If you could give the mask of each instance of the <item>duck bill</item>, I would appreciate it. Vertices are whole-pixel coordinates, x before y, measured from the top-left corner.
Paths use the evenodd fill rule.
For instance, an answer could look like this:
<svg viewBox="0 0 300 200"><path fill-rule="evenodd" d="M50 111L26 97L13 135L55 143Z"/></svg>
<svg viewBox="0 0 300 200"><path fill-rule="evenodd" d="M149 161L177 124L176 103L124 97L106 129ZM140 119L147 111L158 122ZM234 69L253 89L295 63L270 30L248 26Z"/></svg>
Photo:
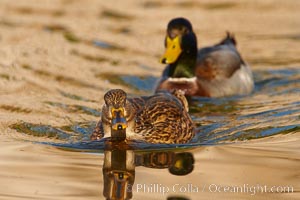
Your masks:
<svg viewBox="0 0 300 200"><path fill-rule="evenodd" d="M170 64L175 62L178 58L182 51L180 44L180 40L179 36L176 37L172 39L171 38L167 36L166 41L166 50L163 56L161 57L160 62L164 64Z"/></svg>
<svg viewBox="0 0 300 200"><path fill-rule="evenodd" d="M112 108L111 112L112 116L111 126L113 130L125 130L127 127L127 123L124 113L124 108L117 108L119 109Z"/></svg>

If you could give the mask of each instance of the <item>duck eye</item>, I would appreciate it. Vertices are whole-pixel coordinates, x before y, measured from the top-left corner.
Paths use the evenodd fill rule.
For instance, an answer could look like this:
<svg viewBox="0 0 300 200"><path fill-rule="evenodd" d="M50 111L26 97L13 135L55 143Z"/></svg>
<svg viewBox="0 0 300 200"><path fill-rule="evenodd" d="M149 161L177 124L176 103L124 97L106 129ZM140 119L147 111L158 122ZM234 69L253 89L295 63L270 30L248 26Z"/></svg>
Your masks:
<svg viewBox="0 0 300 200"><path fill-rule="evenodd" d="M176 46L174 44L172 48L175 49Z"/></svg>

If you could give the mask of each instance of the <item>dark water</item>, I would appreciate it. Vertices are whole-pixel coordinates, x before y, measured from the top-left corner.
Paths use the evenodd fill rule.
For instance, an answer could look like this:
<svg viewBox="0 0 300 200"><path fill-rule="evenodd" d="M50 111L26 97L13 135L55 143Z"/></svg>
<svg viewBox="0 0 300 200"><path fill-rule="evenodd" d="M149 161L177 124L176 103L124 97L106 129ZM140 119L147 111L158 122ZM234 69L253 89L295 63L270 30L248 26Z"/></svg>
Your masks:
<svg viewBox="0 0 300 200"><path fill-rule="evenodd" d="M190 100L190 112L193 120L197 126L197 133L195 137L189 144L167 145L159 145L147 144L136 141L132 143L130 148L135 149L154 149L163 148L170 149L179 147L184 148L206 145L216 145L256 139L260 138L273 136L279 134L295 133L300 131L300 69L294 68L287 69L263 70L254 71L255 83L255 91L251 94L247 96L239 96L213 99L209 98L194 98ZM45 124L34 124L23 121L9 126L17 131L21 134L31 135L34 142L36 137L39 137L38 141L48 145L52 145L71 150L78 151L98 151L104 149L104 141L89 141L89 137L97 121L89 121L73 122L68 125L61 127L55 127ZM119 76L114 75L113 82L127 87L133 89L139 93L151 94L152 86L155 84L156 78L151 76L141 77L123 74ZM62 102L46 102L44 103L54 107L58 107L69 112L80 113L100 117L101 112L89 107L78 105L67 105ZM62 93L62 95L82 101L87 101L84 97L80 97L75 95Z"/></svg>

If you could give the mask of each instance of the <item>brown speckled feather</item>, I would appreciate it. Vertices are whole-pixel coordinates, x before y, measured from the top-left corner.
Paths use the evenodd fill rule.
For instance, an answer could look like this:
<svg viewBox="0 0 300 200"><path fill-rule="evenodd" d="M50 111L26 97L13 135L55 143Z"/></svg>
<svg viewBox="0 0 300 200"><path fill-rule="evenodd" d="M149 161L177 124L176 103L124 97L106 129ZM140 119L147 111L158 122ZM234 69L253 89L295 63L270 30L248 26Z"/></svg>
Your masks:
<svg viewBox="0 0 300 200"><path fill-rule="evenodd" d="M96 125L95 130L94 128L93 132L90 137L91 140L99 140L104 137L104 132L102 124L102 123L101 119Z"/></svg>
<svg viewBox="0 0 300 200"><path fill-rule="evenodd" d="M151 143L184 143L188 141L193 137L194 133L194 129L193 124L189 116L181 102L175 97L171 95L162 94L158 94L151 97L146 103L142 110L137 113L135 126L133 131L143 136L144 140Z"/></svg>
<svg viewBox="0 0 300 200"><path fill-rule="evenodd" d="M128 136L128 132L133 132L133 137L131 133L130 138L143 140L150 143L186 143L190 141L195 134L195 129L192 121L188 113L188 107L187 102L183 94L178 91L174 91L173 94L167 93L158 93L152 96L127 99L126 107L128 115L134 117L128 117L128 127L126 130ZM99 140L108 133L104 133L104 126L110 126L100 121L97 125L91 137L92 140Z"/></svg>

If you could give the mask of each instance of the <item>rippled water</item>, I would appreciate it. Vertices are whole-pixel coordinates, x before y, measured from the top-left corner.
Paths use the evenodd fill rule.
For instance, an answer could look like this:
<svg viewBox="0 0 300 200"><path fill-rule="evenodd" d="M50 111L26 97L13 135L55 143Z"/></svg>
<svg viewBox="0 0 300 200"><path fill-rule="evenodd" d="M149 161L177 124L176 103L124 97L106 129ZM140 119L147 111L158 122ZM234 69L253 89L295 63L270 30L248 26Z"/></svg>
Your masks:
<svg viewBox="0 0 300 200"><path fill-rule="evenodd" d="M248 163L249 151L237 152L235 150L222 148L229 143L251 142L263 138L289 134L289 140L296 133L300 133L300 85L299 46L299 3L295 1L249 1L245 2L203 1L119 1L118 3L105 1L76 1L70 0L36 1L32 0L20 1L0 1L0 82L2 98L0 104L1 117L0 130L6 135L1 153L1 184L0 198L23 199L87 199L92 196L98 199L117 197L178 200L199 199L199 193L188 192L165 195L160 191L154 191L155 185L147 188L153 192L137 193L137 185L142 183L151 184L160 182L171 187L178 182L188 190L191 183L200 186L205 178L206 183L213 181L224 184L236 184L245 181L274 183L279 184L297 180L300 172L285 173L294 169L300 164L296 155L286 158L272 154L258 152L259 156L249 156L259 161ZM239 49L242 55L253 67L255 82L255 89L251 95L220 98L193 98L189 100L190 113L197 128L197 134L189 144L164 145L158 144L149 144L137 141L128 144L105 141L90 141L89 137L101 115L100 104L104 96L97 96L110 89L120 87L128 92L130 97L137 95L151 95L159 74L163 67L156 62L163 50L163 40L166 24L175 14L186 16L191 19L198 37L199 47L214 43L223 37L222 33L228 30L236 34ZM16 147L5 140L16 142L21 146ZM214 145L219 148L201 148ZM231 156L242 161L237 163ZM211 163L203 168L206 161ZM229 171L230 177L224 178ZM220 174L225 165L226 170ZM276 175L278 179L270 179Z"/></svg>
<svg viewBox="0 0 300 200"><path fill-rule="evenodd" d="M143 149L169 148L182 147L191 147L205 145L212 145L249 140L272 136L278 134L283 134L299 132L300 128L300 76L300 69L294 68L289 69L267 70L254 71L255 83L255 90L251 95L212 99L210 98L194 98L190 99L190 112L193 120L197 126L197 134L190 144L182 145L152 145L139 142L132 143L132 148ZM104 150L104 145L103 141L89 141L89 136L95 126L96 121L75 122L62 127L55 127L45 124L35 124L24 122L13 124L10 127L23 134L27 134L35 137L55 139L55 142L42 142L46 144L76 150ZM151 88L156 82L156 77L139 77L131 75L113 75L113 82L135 90L140 93L151 93ZM67 105L62 102L43 102L54 107L58 107L69 112L82 113L99 117L102 112L85 106L75 105ZM62 95L69 96L68 94L62 93ZM73 98L80 98L75 96L71 96ZM109 80L110 76L106 76Z"/></svg>

